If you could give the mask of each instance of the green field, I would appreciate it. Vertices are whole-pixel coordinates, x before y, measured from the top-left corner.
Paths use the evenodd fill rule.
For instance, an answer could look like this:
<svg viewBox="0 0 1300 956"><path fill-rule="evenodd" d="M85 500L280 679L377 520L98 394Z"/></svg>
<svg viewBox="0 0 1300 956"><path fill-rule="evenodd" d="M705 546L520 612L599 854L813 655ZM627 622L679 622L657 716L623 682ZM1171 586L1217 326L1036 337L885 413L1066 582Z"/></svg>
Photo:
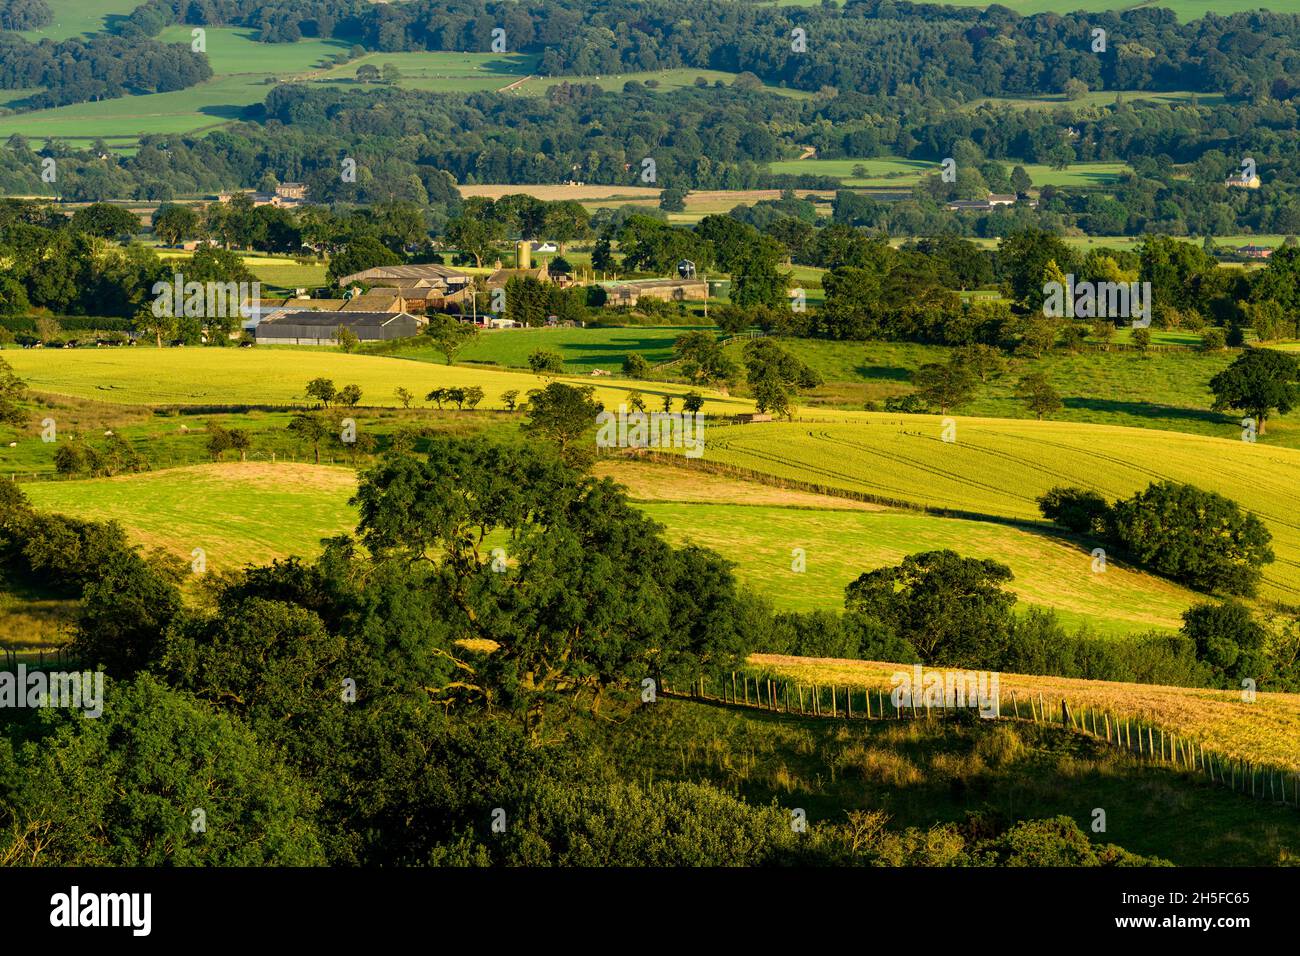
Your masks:
<svg viewBox="0 0 1300 956"><path fill-rule="evenodd" d="M1024 604L1052 607L1071 628L1086 623L1100 634L1122 636L1155 628L1178 629L1181 614L1197 596L1168 582L1109 563L1104 573L1092 572L1090 548L1051 537L1034 529L941 517L906 511L836 511L768 506L686 503L647 503L640 506L653 518L666 526L674 543L691 542L714 549L737 564L740 579L782 609L802 610L842 608L845 586L865 571L899 563L907 554L948 548L965 556L999 561L1010 566L1015 576L1010 586ZM803 572L792 571L792 549L803 548L807 564Z"/></svg>
<svg viewBox="0 0 1300 956"><path fill-rule="evenodd" d="M787 160L770 164L771 172L785 174L806 174L838 177L847 186L867 188L910 189L924 177L939 172L939 164L925 161L890 157L871 159L821 159ZM1009 170L1016 165L1022 165L1035 187L1051 185L1061 187L1097 185L1115 181L1128 168L1127 164L1110 162L1076 163L1063 170L1054 169L1044 164L1025 164L1012 161L1001 161ZM866 176L854 176L853 169L860 165L865 167Z"/></svg>
<svg viewBox="0 0 1300 956"><path fill-rule="evenodd" d="M5 357L34 391L130 405L285 405L310 404L303 391L310 380L323 375L339 384L360 384L363 405L392 407L399 404L393 390L403 386L420 398L436 386L481 386L485 392L482 409L503 408L502 394L516 389L522 399L530 389L545 387L545 380L529 373L499 371L463 365L450 367L403 359L342 353L334 349L298 349L262 346L250 349L225 348L74 350L8 350ZM690 390L685 385L592 378L568 378L568 384L594 385L597 399L610 407L618 406L630 388L639 388L649 401L666 394L681 395ZM706 391L705 412L719 414L752 409L752 403Z"/></svg>
<svg viewBox="0 0 1300 956"><path fill-rule="evenodd" d="M21 35L31 41L46 39L58 41L80 34L89 34L106 30L109 17L125 17L141 4L136 0L46 0L54 14L53 23L39 30L21 31Z"/></svg>
<svg viewBox="0 0 1300 956"><path fill-rule="evenodd" d="M353 530L356 517L347 502L355 487L355 473L349 468L286 463L230 463L171 469L121 477L59 482L31 482L21 486L36 507L95 520L120 522L142 547L163 549L189 562L195 548L203 549L208 571L235 571L247 563L263 564L291 554L309 558L320 552L320 539Z"/></svg>
<svg viewBox="0 0 1300 956"><path fill-rule="evenodd" d="M737 564L740 579L784 610L836 609L842 606L844 587L864 571L896 563L909 553L944 548L1008 563L1016 577L1011 587L1024 603L1054 608L1071 627L1088 623L1096 633L1119 637L1156 628L1177 629L1180 614L1196 599L1191 592L1111 563L1105 573L1091 573L1089 550L1028 528L938 517L907 511L717 504L698 502L644 501L637 506L667 527L670 540L709 546ZM353 471L339 467L249 461L197 465L112 478L24 483L23 490L39 508L121 523L136 542L187 558L196 546L204 549L211 569L230 569L289 555L314 556L320 539L353 530L356 517L347 502L356 485ZM792 548L805 549L806 571L792 572Z"/></svg>
<svg viewBox="0 0 1300 956"><path fill-rule="evenodd" d="M1276 561L1265 567L1261 597L1290 602L1300 600L1300 517L1296 511L1296 488L1300 486L1300 451L1234 440L1147 429L1068 423L956 417L955 442L944 442L940 417L842 413L843 423L792 422L713 427L707 436L704 462L771 476L969 515L1026 520L1039 519L1036 497L1055 485L1075 485L1094 489L1111 499L1129 495L1160 479L1187 482L1227 496L1259 516L1272 532ZM1078 576L1092 574L1088 564L1080 562Z"/></svg>
<svg viewBox="0 0 1300 956"><path fill-rule="evenodd" d="M620 373L624 358L631 353L640 353L653 365L673 359L673 343L679 336L693 328L705 328L714 332L713 326L647 326L626 328L546 329L518 329L483 331L457 355L457 363L492 363L511 368L526 368L529 354L536 349L553 350L563 356L568 372L583 374L597 368ZM439 363L445 362L444 357L430 346L401 352L401 356Z"/></svg>
<svg viewBox="0 0 1300 956"><path fill-rule="evenodd" d="M1033 417L1014 393L1016 381L1027 373L1042 371L1061 396L1065 406L1051 417L1056 420L1161 429L1228 438L1240 438L1240 415L1211 411L1210 378L1233 361L1236 351L1205 353L1190 349L1142 354L1130 351L1055 352L1039 359L1012 358L1004 375L976 387L973 400L958 410L964 415L1021 419ZM783 339L782 346L821 373L826 383L803 398L810 414L821 415L820 405L859 409L868 401L880 404L889 397L912 392L911 374L923 364L947 362L953 351L941 346L872 342L856 343ZM1260 442L1300 449L1300 415L1274 417ZM1188 333L1158 331L1152 339L1161 344L1189 344ZM740 346L734 343L726 347L737 360ZM1115 341L1123 342L1128 336L1120 332Z"/></svg>

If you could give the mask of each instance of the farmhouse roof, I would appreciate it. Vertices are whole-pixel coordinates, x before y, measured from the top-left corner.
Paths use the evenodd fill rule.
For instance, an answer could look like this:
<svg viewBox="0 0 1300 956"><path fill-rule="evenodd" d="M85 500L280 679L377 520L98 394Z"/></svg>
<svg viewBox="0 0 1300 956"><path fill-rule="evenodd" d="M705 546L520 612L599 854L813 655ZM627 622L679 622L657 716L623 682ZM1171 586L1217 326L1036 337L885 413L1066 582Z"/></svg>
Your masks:
<svg viewBox="0 0 1300 956"><path fill-rule="evenodd" d="M470 274L436 263L426 263L414 265L399 265L374 267L340 278L337 284L344 286L356 282L371 284L376 280L403 279L426 279L435 280L443 284L457 284L470 281Z"/></svg>
<svg viewBox="0 0 1300 956"><path fill-rule="evenodd" d="M289 312L264 320L258 330L278 324L300 326L312 326L334 328L341 326L350 328L363 327L383 327L401 318L412 319L421 323L426 320L401 312L324 312L313 310Z"/></svg>

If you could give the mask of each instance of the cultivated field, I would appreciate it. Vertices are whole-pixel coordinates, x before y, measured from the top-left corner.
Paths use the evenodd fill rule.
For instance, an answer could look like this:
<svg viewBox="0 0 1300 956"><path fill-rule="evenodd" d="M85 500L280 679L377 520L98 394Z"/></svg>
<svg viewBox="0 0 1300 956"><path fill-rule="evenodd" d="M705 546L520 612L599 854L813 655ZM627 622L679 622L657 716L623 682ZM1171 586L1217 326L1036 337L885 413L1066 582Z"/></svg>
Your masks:
<svg viewBox="0 0 1300 956"><path fill-rule="evenodd" d="M841 412L842 421L774 423L714 427L707 436L706 462L881 498L967 514L1026 520L1039 519L1035 498L1054 485L1077 485L1094 489L1112 499L1130 494L1164 478L1189 483L1226 495L1259 516L1272 532L1277 561L1265 567L1261 596L1295 603L1300 596L1300 519L1296 512L1296 490L1300 485L1300 450L1172 432L1067 423L957 417L954 443L944 442L940 417ZM1079 576L1092 574L1087 563L1080 562Z"/></svg>
<svg viewBox="0 0 1300 956"><path fill-rule="evenodd" d="M503 392L517 390L522 401L529 390L545 387L545 380L529 373L498 371L462 365L450 367L403 359L342 353L333 348L305 349L260 346L254 348L7 350L4 356L34 391L132 405L308 405L305 388L310 380L323 376L340 386L354 382L362 388L362 405L393 407L399 404L393 390L404 386L422 400L433 387L483 387L482 409L504 408ZM657 396L686 394L688 386L653 382L561 377L568 384L595 386L597 400L613 408L623 401L629 388L638 388L652 404ZM752 403L706 390L705 412L718 414L752 409Z"/></svg>

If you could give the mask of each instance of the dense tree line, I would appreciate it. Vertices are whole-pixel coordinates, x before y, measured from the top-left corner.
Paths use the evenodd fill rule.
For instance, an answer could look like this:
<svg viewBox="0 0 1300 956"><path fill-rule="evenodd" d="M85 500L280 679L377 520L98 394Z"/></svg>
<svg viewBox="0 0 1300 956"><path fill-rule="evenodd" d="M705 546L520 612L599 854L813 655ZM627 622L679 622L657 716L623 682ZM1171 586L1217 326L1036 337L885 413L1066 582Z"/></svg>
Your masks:
<svg viewBox="0 0 1300 956"><path fill-rule="evenodd" d="M1224 18L1211 15L1181 25L1173 11L1156 8L1121 12L1021 15L997 4L985 10L883 0L798 8L724 2L702 9L686 0L564 0L546 5L469 0L418 0L409 4L376 6L363 20L364 45L383 50L489 50L494 28L505 29L509 49L543 52L541 71L551 74L601 74L692 67L752 73L765 80L814 91L824 86L895 94L910 91L962 97L1064 91L1067 80L1080 80L1093 88L1267 92L1296 72L1293 40L1300 23L1295 15L1254 13ZM1107 30L1107 52L1093 54L1091 30L1097 27ZM807 41L800 50L791 32L802 30Z"/></svg>
<svg viewBox="0 0 1300 956"><path fill-rule="evenodd" d="M53 22L54 14L46 0L0 0L0 30L24 31L42 28Z"/></svg>
<svg viewBox="0 0 1300 956"><path fill-rule="evenodd" d="M127 37L155 36L165 27L176 24L200 26L239 26L253 28L258 41L276 43L295 42L305 37L328 38L355 34L360 27L360 15L369 5L361 0L226 0L147 0L114 26L115 32Z"/></svg>
<svg viewBox="0 0 1300 956"><path fill-rule="evenodd" d="M13 33L0 33L0 89L42 88L24 100L24 108L35 110L81 102L138 94L164 92L185 89L211 77L213 72L206 57L181 44L164 44L145 38L125 38L98 33L87 38L75 37L56 42L48 40L32 43Z"/></svg>

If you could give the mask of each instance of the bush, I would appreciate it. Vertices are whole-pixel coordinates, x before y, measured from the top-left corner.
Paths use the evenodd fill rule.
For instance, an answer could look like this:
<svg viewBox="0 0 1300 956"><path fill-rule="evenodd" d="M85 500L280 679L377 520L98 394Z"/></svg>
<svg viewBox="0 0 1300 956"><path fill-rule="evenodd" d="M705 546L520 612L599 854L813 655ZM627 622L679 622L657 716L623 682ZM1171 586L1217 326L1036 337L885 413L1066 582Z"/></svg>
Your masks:
<svg viewBox="0 0 1300 956"><path fill-rule="evenodd" d="M1253 594L1262 575L1261 566L1275 559L1270 545L1271 533L1255 515L1243 512L1233 500L1186 484L1159 482L1126 500L1117 501L1112 510L1112 539L1143 566L1198 590L1248 596Z"/></svg>
<svg viewBox="0 0 1300 956"><path fill-rule="evenodd" d="M1224 330L1218 327L1212 327L1205 330L1201 338L1200 349L1203 351L1219 351L1226 347L1226 336Z"/></svg>
<svg viewBox="0 0 1300 956"><path fill-rule="evenodd" d="M1270 669L1265 654L1267 635L1264 627L1253 619L1248 608L1236 601L1231 600L1221 603L1199 603L1183 613L1183 633L1193 642L1197 658L1209 668L1214 683L1219 686L1239 688L1243 679L1252 679L1258 684L1265 683Z"/></svg>
<svg viewBox="0 0 1300 956"><path fill-rule="evenodd" d="M1106 500L1097 492L1077 487L1055 486L1037 499L1040 511L1045 518L1073 532L1082 534L1103 533L1110 510Z"/></svg>

